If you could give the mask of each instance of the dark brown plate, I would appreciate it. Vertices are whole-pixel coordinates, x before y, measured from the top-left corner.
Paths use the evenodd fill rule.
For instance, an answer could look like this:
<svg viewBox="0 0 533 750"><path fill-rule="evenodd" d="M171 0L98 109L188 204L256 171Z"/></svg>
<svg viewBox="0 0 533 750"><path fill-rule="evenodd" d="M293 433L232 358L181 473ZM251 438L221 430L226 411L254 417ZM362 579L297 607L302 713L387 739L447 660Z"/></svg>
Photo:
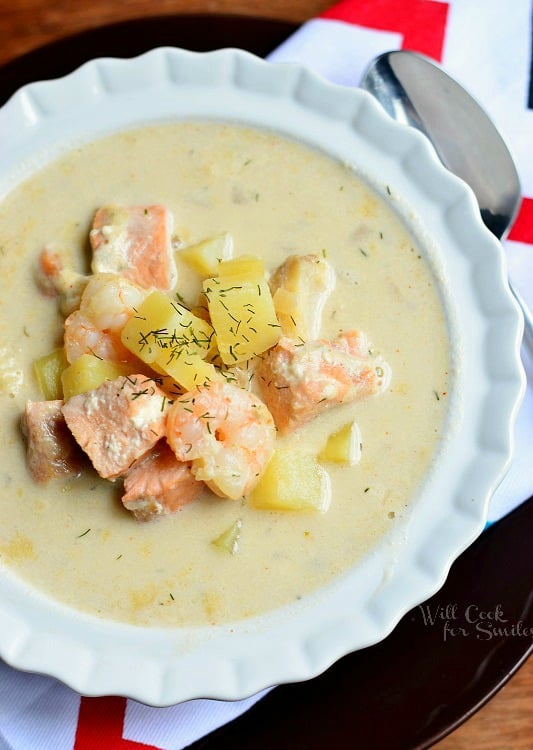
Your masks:
<svg viewBox="0 0 533 750"><path fill-rule="evenodd" d="M533 536L533 504L531 500L491 528L456 561L443 588L431 600L407 613L390 636L379 644L344 657L322 675L308 682L277 687L243 716L192 745L195 750L219 750L229 748L264 750L291 748L360 747L375 750L411 750L429 747L475 712L509 679L531 651L531 638L524 634L533 628L533 559L530 540ZM285 39L296 28L290 23L239 16L182 16L148 18L92 30L47 45L0 67L0 104L22 85L36 79L53 78L68 73L90 58L101 56L131 57L157 46L179 46L198 51L230 46L240 47L263 56Z"/></svg>

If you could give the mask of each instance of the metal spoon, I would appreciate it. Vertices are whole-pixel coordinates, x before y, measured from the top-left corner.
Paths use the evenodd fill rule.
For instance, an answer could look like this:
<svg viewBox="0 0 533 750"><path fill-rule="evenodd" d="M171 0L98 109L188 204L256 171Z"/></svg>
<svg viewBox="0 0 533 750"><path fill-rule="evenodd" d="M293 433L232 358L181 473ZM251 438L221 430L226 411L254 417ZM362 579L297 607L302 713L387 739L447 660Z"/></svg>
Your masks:
<svg viewBox="0 0 533 750"><path fill-rule="evenodd" d="M360 86L374 96L393 119L416 128L429 138L444 166L470 185L478 201L483 222L499 240L505 237L518 213L521 197L520 183L513 159L505 143L487 114L467 92L438 66L422 55L404 50L384 53L373 60L365 71ZM529 345L533 347L533 315L511 284L511 289L523 312L525 324L524 335Z"/></svg>

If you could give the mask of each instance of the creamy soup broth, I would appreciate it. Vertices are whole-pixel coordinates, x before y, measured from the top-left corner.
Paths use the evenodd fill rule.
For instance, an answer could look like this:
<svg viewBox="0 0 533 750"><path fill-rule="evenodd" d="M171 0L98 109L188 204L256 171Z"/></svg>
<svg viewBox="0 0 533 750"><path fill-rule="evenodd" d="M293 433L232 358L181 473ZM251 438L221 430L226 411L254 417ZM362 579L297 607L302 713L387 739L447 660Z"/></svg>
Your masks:
<svg viewBox="0 0 533 750"><path fill-rule="evenodd" d="M448 364L446 321L434 274L397 215L346 167L304 146L265 132L214 123L186 123L158 126L114 135L74 150L41 171L7 197L0 207L0 337L1 341L0 384L2 470L0 480L0 556L3 563L44 593L73 607L107 618L145 625L199 625L246 618L301 598L354 564L402 515L425 475L436 450L445 416ZM120 487L89 471L80 478L34 484L27 473L19 420L27 399L41 399L32 371L32 362L62 342L62 320L55 301L41 295L33 281L38 255L46 242L66 251L76 270L89 272L87 237L94 211L104 203L141 204L162 203L172 211L179 240L189 244L228 230L234 237L236 254L260 254L270 271L295 252L324 255L337 271L336 286L324 309L322 335L333 338L340 329L360 328L393 369L389 390L376 398L332 409L287 438L318 452L329 433L355 417L362 433L362 459L356 467L326 466L332 482L332 501L327 513L275 513L250 509L239 501L218 499L208 493L173 516L139 524L120 504ZM239 551L233 557L209 543L237 519L243 519ZM192 294L194 277L180 264L180 286Z"/></svg>

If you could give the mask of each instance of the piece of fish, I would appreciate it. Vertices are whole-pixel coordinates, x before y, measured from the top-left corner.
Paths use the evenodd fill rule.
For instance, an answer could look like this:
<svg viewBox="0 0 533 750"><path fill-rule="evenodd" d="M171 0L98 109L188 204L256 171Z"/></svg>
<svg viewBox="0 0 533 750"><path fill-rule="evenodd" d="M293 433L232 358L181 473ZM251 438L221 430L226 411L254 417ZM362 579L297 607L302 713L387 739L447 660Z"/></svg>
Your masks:
<svg viewBox="0 0 533 750"><path fill-rule="evenodd" d="M196 499L204 486L203 482L197 481L190 470L190 463L178 461L174 453L165 441L160 441L150 452L133 465L125 477L122 501L125 507L132 512L137 520L144 521L177 512L180 508Z"/></svg>
<svg viewBox="0 0 533 750"><path fill-rule="evenodd" d="M328 408L380 393L387 387L390 379L390 368L382 358L369 353L369 346L365 335L357 331L350 331L341 334L332 341L320 340L303 343L284 337L278 343L266 356L257 369L255 382L259 384L263 399L273 416L279 433L287 433L306 423Z"/></svg>
<svg viewBox="0 0 533 750"><path fill-rule="evenodd" d="M164 436L168 406L167 396L153 380L141 374L123 376L103 383L98 388L72 397L63 405L63 413L68 426L81 448L86 452L98 474L104 478L112 479L124 474L134 463L148 452Z"/></svg>
<svg viewBox="0 0 533 750"><path fill-rule="evenodd" d="M65 317L79 307L83 292L90 278L75 271L67 266L61 254L46 246L40 253L36 274L36 278L40 291L49 296L58 297L60 310Z"/></svg>
<svg viewBox="0 0 533 750"><path fill-rule="evenodd" d="M335 284L335 274L331 265L325 260L314 254L290 256L276 269L269 282L277 317L284 335L293 338L305 341L317 339L320 335L323 308Z"/></svg>
<svg viewBox="0 0 533 750"><path fill-rule="evenodd" d="M105 272L119 274L146 289L154 288L164 291L170 291L176 284L177 274L172 243L173 218L171 214L164 206L158 205L134 206L106 205L96 211L90 233L90 241L93 252L91 268L94 273Z"/></svg>
<svg viewBox="0 0 533 750"><path fill-rule="evenodd" d="M27 464L32 478L39 483L46 483L55 478L79 475L83 464L83 456L72 436L66 424L62 411L63 400L53 400L51 401L27 401L21 423L22 431L26 439L27 447Z"/></svg>

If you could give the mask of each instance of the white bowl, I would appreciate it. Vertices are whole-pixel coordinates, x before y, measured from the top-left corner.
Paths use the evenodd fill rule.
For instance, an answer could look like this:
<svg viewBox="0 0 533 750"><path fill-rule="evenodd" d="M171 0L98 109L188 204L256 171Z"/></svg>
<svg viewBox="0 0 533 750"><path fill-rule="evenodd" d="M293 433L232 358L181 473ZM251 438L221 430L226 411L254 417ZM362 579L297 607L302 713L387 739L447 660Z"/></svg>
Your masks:
<svg viewBox="0 0 533 750"><path fill-rule="evenodd" d="M452 439L444 441L435 466L413 508L408 525L400 530L409 543L398 544L398 534L381 542L370 556L331 584L305 600L251 620L205 628L143 628L102 620L70 609L43 596L6 570L0 570L0 657L17 668L53 675L85 695L118 694L161 706L197 697L237 699L274 684L305 679L317 675L344 654L384 639L404 613L440 588L454 559L479 535L485 524L488 501L510 462L513 422L525 384L519 357L522 318L508 289L501 244L484 228L471 190L442 167L428 142L417 131L395 124L365 92L331 85L305 68L267 63L242 51L228 49L202 55L164 47L130 60L96 59L62 79L25 86L0 110L0 197L43 164L79 143L129 126L184 118L229 120L273 130L301 140L355 166L385 196L385 180L396 197L395 207L429 248L444 280L450 321L453 325L453 354L456 364L448 427Z"/></svg>

